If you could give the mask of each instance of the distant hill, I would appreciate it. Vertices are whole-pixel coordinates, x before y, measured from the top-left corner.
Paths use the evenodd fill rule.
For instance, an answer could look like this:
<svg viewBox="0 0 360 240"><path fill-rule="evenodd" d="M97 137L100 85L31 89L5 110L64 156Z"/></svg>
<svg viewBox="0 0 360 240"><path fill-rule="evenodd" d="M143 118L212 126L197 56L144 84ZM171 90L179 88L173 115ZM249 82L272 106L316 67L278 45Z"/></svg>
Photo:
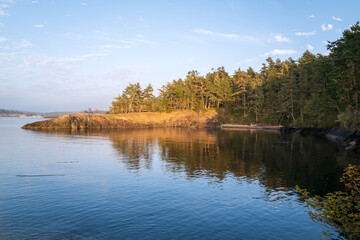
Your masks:
<svg viewBox="0 0 360 240"><path fill-rule="evenodd" d="M52 115L61 114L74 113L70 111L68 112L52 112L48 113L40 112L33 112L17 110L14 110L0 109L0 117L25 117L25 116L29 117L34 116L38 116L40 117Z"/></svg>
<svg viewBox="0 0 360 240"><path fill-rule="evenodd" d="M16 110L12 110L0 109L0 116L6 116L4 117L8 116L12 117L21 116L37 116L41 115L39 113L31 112L22 111Z"/></svg>
<svg viewBox="0 0 360 240"><path fill-rule="evenodd" d="M26 112L16 110L12 110L0 109L0 114L23 114Z"/></svg>
<svg viewBox="0 0 360 240"><path fill-rule="evenodd" d="M80 113L80 111L73 111L45 112L33 112L17 110L12 110L0 109L0 117L40 117L59 116L69 114ZM103 114L107 111L98 110L96 110L92 112L94 113ZM83 111L86 112L88 111Z"/></svg>

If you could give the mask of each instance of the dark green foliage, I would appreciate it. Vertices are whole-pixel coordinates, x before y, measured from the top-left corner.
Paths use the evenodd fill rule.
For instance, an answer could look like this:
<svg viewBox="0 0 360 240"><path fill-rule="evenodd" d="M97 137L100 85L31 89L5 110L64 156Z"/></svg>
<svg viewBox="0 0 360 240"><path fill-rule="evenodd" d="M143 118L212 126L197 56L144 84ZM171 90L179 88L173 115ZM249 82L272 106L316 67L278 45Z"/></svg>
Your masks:
<svg viewBox="0 0 360 240"><path fill-rule="evenodd" d="M250 123L315 127L330 127L339 126L354 129L360 129L360 106L359 102L360 88L360 26L359 22L344 32L339 40L329 43L328 48L330 52L329 56L324 56L320 54L315 55L307 51L297 60L290 59L283 61L276 59L268 58L258 74L251 67L246 71L236 70L232 76L226 72L224 67L220 67L202 76L195 70L188 72L186 78L172 81L162 86L159 97L152 96L152 85L142 91L139 83L131 84L125 88L123 94L115 99L110 109L110 113L120 113L150 111L198 110L204 110L212 108L222 108L220 119L226 123L241 123L246 124Z"/></svg>
<svg viewBox="0 0 360 240"><path fill-rule="evenodd" d="M337 91L339 96L340 104L345 105L351 105L357 108L359 107L360 75L360 25L358 21L354 26L351 26L349 30L345 30L341 38L333 42L329 43L328 48L331 52L330 54L330 58L332 61L332 67L331 72L334 78L334 83L337 87Z"/></svg>
<svg viewBox="0 0 360 240"><path fill-rule="evenodd" d="M304 109L304 125L308 127L321 128L327 127L331 127L335 125L337 117L337 113L335 109L328 103L332 100L327 95L323 95L313 94L310 99L305 102Z"/></svg>
<svg viewBox="0 0 360 240"><path fill-rule="evenodd" d="M345 191L340 191L332 193L328 193L325 197L316 196L311 198L309 194L305 189L302 189L297 186L297 191L299 192L309 208L309 214L312 219L317 222L323 223L328 227L332 227L336 230L340 230L343 235L350 239L360 239L360 169L354 166L350 166L345 169L343 176L339 181L344 184Z"/></svg>

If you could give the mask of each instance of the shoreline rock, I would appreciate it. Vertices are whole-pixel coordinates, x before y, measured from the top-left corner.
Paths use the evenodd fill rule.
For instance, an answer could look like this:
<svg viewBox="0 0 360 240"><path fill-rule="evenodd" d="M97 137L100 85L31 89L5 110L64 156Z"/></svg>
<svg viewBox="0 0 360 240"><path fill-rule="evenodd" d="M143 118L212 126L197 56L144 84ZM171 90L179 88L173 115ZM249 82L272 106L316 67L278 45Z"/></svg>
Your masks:
<svg viewBox="0 0 360 240"><path fill-rule="evenodd" d="M277 126L259 125L246 125L228 124L222 124L221 127L223 129L247 129L264 130L279 130L284 126Z"/></svg>
<svg viewBox="0 0 360 240"><path fill-rule="evenodd" d="M345 150L350 150L360 152L360 130L354 130L354 131L342 129L328 128L311 128L289 127L283 127L279 129L283 133L295 133L299 134L303 136L307 136L311 135L325 140L330 142L334 142L342 144L345 148Z"/></svg>

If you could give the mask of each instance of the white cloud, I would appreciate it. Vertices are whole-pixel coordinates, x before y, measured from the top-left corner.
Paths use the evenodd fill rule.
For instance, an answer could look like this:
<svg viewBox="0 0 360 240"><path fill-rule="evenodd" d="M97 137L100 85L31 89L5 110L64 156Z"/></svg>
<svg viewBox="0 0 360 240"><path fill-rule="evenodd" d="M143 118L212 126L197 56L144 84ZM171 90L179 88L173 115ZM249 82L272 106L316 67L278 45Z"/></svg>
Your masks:
<svg viewBox="0 0 360 240"><path fill-rule="evenodd" d="M276 42L290 42L290 40L288 38L284 37L281 35L275 35L274 37Z"/></svg>
<svg viewBox="0 0 360 240"><path fill-rule="evenodd" d="M322 43L327 44L328 44L328 41L322 41Z"/></svg>
<svg viewBox="0 0 360 240"><path fill-rule="evenodd" d="M21 46L22 47L28 47L32 46L31 42L27 41L28 40L23 40Z"/></svg>
<svg viewBox="0 0 360 240"><path fill-rule="evenodd" d="M329 49L327 52L326 50L323 54L324 56L328 56L330 53Z"/></svg>
<svg viewBox="0 0 360 240"><path fill-rule="evenodd" d="M1 7L1 8L5 9L3 8L8 8L11 7L7 4L2 4Z"/></svg>
<svg viewBox="0 0 360 240"><path fill-rule="evenodd" d="M63 36L70 39L81 39L83 36L80 34L75 33L71 32L68 32L63 35Z"/></svg>
<svg viewBox="0 0 360 240"><path fill-rule="evenodd" d="M314 49L314 47L313 46L309 44L308 46L307 44L307 49L310 51Z"/></svg>
<svg viewBox="0 0 360 240"><path fill-rule="evenodd" d="M342 19L340 18L338 18L334 16L331 18L336 21L342 21Z"/></svg>
<svg viewBox="0 0 360 240"><path fill-rule="evenodd" d="M31 1L32 4L39 4L41 2L37 1Z"/></svg>
<svg viewBox="0 0 360 240"><path fill-rule="evenodd" d="M45 65L51 63L70 63L81 62L93 59L97 58L96 57L106 56L110 55L107 53L94 53L90 54L87 54L75 57L59 58L53 58L49 57L39 64L41 65Z"/></svg>
<svg viewBox="0 0 360 240"><path fill-rule="evenodd" d="M8 16L11 15L7 12L3 10L0 10L0 16Z"/></svg>
<svg viewBox="0 0 360 240"><path fill-rule="evenodd" d="M108 48L106 49L115 48L129 48L138 45L142 44L159 45L159 43L151 41L144 36L142 35L137 35L137 38L124 39L120 39L120 36L117 35L112 33L111 34L99 31L95 31L98 35L97 39L105 40L106 42L99 47L104 48Z"/></svg>
<svg viewBox="0 0 360 240"><path fill-rule="evenodd" d="M317 34L316 33L316 31L312 31L314 32L296 32L295 34L298 36L309 36Z"/></svg>
<svg viewBox="0 0 360 240"><path fill-rule="evenodd" d="M45 27L45 25L39 24L35 25L32 26L35 28L41 28Z"/></svg>
<svg viewBox="0 0 360 240"><path fill-rule="evenodd" d="M155 45L159 45L159 44L150 40L142 38L138 38L134 39L131 39L131 43L132 42L135 44L141 44L143 43Z"/></svg>
<svg viewBox="0 0 360 240"><path fill-rule="evenodd" d="M227 34L214 32L209 30L201 29L197 29L193 31L196 33L200 33L206 35L219 37L226 38L234 39L239 38L239 35L235 34Z"/></svg>
<svg viewBox="0 0 360 240"><path fill-rule="evenodd" d="M312 14L313 15L311 15L307 17L308 19L312 18L316 18L316 16Z"/></svg>
<svg viewBox="0 0 360 240"><path fill-rule="evenodd" d="M332 24L328 24L327 26L324 24L322 24L321 27L323 31L325 31L333 29L333 25Z"/></svg>
<svg viewBox="0 0 360 240"><path fill-rule="evenodd" d="M131 47L127 45L116 45L109 44L100 46L102 48L109 49L113 48L118 49L126 49Z"/></svg>
<svg viewBox="0 0 360 240"><path fill-rule="evenodd" d="M87 6L87 3L84 2L80 4L83 6Z"/></svg>
<svg viewBox="0 0 360 240"><path fill-rule="evenodd" d="M125 44L134 44L134 42L126 40L117 39L113 39L108 37L98 37L98 39L104 40L106 41L118 43Z"/></svg>
<svg viewBox="0 0 360 240"><path fill-rule="evenodd" d="M292 49L287 50L285 49L275 49L271 51L266 53L261 57L271 57L281 55L289 55L297 53L298 52Z"/></svg>
<svg viewBox="0 0 360 240"><path fill-rule="evenodd" d="M8 40L8 39L4 37L0 37L0 43L5 42Z"/></svg>
<svg viewBox="0 0 360 240"><path fill-rule="evenodd" d="M130 77L131 79L131 75L139 74L139 73L143 72L143 71L142 67L126 66L118 66L118 67L110 71L104 72L100 74L99 73L99 78L104 78L108 79L112 81L118 82L120 78L125 80L125 79Z"/></svg>
<svg viewBox="0 0 360 240"><path fill-rule="evenodd" d="M257 58L249 58L242 60L236 63L234 64L238 66L241 65L249 65L257 60Z"/></svg>

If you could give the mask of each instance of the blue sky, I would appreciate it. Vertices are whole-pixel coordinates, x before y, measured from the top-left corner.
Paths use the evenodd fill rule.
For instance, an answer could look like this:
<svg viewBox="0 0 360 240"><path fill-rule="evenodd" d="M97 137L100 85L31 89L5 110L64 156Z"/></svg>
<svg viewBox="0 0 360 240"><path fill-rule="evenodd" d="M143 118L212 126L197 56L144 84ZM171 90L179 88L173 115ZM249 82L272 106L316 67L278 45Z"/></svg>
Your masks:
<svg viewBox="0 0 360 240"><path fill-rule="evenodd" d="M326 41L334 41L340 37L343 31L360 19L360 1L282 1L278 0L250 1L199 1L140 1L40 0L0 0L0 108L34 111L81 111L89 108L107 110L113 100L128 83L139 82L145 87L150 82L156 90L166 82L185 77L189 70L198 70L201 74L205 74L215 68L222 66L231 74L239 67L244 70L250 65L258 71L267 57L285 59L290 57L297 59L307 49L314 53L327 54Z"/></svg>

